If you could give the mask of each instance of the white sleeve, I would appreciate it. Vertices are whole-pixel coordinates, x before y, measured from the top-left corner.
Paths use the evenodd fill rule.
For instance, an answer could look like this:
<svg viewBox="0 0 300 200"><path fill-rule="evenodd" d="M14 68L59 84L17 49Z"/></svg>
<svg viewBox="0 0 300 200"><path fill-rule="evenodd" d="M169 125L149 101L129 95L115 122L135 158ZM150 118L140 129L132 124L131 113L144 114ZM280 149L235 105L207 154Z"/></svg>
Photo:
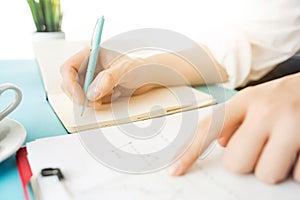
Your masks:
<svg viewBox="0 0 300 200"><path fill-rule="evenodd" d="M207 37L203 42L210 50L220 64L225 67L229 76L229 82L225 85L231 88L235 88L240 86L244 86L247 82L259 79L274 68L278 64L286 60L295 54L300 48L300 0L269 0L259 1L255 0L249 1L245 0L247 3L245 7L245 15L230 26L226 26Z"/></svg>

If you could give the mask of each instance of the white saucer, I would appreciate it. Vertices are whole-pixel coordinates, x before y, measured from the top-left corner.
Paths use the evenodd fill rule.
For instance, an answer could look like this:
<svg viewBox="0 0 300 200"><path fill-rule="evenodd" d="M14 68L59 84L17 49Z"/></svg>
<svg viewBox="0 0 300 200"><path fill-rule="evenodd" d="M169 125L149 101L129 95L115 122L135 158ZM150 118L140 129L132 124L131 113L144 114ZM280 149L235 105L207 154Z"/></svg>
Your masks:
<svg viewBox="0 0 300 200"><path fill-rule="evenodd" d="M24 142L26 138L26 131L24 127L18 122L17 121L6 118L1 121L0 122L0 162L4 161L6 159L13 154L21 147Z"/></svg>

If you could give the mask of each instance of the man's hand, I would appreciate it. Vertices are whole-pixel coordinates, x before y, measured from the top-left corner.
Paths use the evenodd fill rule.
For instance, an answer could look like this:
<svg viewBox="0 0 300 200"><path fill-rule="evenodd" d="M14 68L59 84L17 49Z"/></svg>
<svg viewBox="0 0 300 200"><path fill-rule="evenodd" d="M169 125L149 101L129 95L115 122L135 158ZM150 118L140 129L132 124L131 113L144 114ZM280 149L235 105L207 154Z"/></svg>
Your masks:
<svg viewBox="0 0 300 200"><path fill-rule="evenodd" d="M286 179L292 170L295 181L300 182L300 160L299 156L300 144L300 92L299 88L300 82L300 73L289 76L257 86L244 89L229 101L225 104L225 110L224 123L219 133L218 141L222 146L227 147L224 157L224 166L235 173L255 173L257 178L267 183L275 184ZM198 158L205 149L203 148L204 140L209 132L209 127L211 123L211 116L209 116L200 123L196 139L190 148L169 170L170 174L175 175L183 175L188 169Z"/></svg>
<svg viewBox="0 0 300 200"><path fill-rule="evenodd" d="M122 95L128 95L126 88L122 87L121 80L128 72L141 65L143 60L141 59L134 59L111 50L101 48L98 59L95 71L94 79L89 87L86 95L89 101L87 106L91 106L96 109L100 109L102 103L107 103L118 98ZM85 48L79 52L68 59L61 67L61 74L63 78L62 87L64 91L75 103L82 104L84 99L83 86L86 70L89 54L89 48ZM134 94L142 93L148 91L155 86L149 84L137 89ZM134 82L134 78L129 82ZM126 85L126 82L123 81L123 84Z"/></svg>

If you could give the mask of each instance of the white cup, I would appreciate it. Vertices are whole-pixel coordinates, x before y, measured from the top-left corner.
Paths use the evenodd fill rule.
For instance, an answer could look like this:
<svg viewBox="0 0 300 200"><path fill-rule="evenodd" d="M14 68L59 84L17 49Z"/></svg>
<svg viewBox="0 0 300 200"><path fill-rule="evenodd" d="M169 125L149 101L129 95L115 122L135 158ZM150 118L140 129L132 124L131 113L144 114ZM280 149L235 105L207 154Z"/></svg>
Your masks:
<svg viewBox="0 0 300 200"><path fill-rule="evenodd" d="M22 93L20 89L16 86L12 84L6 83L8 84L1 84L0 87L0 99L2 93L8 90L13 90L15 93L15 98L13 100L4 110L0 111L0 121L2 120L16 108L20 103L22 99Z"/></svg>

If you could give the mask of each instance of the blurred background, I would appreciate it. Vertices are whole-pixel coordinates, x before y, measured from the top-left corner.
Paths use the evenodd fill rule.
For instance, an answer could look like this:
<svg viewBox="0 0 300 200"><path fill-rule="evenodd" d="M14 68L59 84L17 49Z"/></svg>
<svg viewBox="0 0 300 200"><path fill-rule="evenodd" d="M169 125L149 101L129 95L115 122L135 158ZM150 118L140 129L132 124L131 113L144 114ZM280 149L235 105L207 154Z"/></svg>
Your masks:
<svg viewBox="0 0 300 200"><path fill-rule="evenodd" d="M122 32L137 28L165 28L177 31L192 37L196 35L199 36L198 30L205 31L205 29L220 25L230 21L240 11L240 17L243 11L232 9L233 5L237 4L240 1L230 0L226 1L218 0L190 0L181 1L167 0L154 0L150 1L132 0L69 0L61 0L62 9L64 14L62 24L62 31L65 32L66 40L80 40L89 41L91 37L96 20L104 14L106 20L103 35L103 40ZM32 33L36 30L34 24L27 0L2 0L0 8L0 22L1 26L0 37L0 59L30 59L34 58L33 52L31 47Z"/></svg>

